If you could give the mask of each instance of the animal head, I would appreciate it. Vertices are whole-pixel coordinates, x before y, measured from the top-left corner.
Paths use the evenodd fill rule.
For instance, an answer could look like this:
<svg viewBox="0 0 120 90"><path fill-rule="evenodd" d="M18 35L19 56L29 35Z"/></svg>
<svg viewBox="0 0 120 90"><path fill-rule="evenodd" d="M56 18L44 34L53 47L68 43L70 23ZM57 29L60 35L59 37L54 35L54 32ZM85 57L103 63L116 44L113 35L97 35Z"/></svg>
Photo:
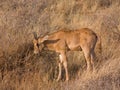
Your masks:
<svg viewBox="0 0 120 90"><path fill-rule="evenodd" d="M43 37L39 37L39 39L35 33L33 33L34 37L33 41L34 49L34 53L37 54L42 51L42 50L44 47L44 41L48 39L48 35L47 35Z"/></svg>

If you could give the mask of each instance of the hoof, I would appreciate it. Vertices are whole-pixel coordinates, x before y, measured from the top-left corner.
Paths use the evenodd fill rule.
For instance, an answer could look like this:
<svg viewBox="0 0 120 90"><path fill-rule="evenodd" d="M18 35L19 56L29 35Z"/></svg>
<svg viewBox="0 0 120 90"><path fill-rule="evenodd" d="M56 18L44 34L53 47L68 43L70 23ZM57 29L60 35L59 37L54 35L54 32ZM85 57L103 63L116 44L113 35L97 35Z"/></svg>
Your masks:
<svg viewBox="0 0 120 90"><path fill-rule="evenodd" d="M68 82L70 80L68 78L64 81Z"/></svg>

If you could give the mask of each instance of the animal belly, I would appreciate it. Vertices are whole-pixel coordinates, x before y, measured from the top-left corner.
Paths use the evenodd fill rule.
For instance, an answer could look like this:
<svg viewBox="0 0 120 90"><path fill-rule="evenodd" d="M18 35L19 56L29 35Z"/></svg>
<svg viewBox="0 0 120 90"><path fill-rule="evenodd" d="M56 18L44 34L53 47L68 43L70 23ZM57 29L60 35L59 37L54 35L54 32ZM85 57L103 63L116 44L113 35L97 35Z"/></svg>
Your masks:
<svg viewBox="0 0 120 90"><path fill-rule="evenodd" d="M69 46L70 51L71 50L78 51L82 51L82 48L79 46L74 46L76 47L72 46Z"/></svg>

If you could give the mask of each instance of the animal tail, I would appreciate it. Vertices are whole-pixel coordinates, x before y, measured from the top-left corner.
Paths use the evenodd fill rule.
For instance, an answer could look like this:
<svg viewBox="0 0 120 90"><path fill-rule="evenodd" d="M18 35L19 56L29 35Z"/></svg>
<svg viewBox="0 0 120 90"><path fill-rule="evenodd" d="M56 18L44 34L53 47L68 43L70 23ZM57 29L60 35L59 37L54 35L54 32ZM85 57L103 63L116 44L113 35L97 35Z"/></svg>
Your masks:
<svg viewBox="0 0 120 90"><path fill-rule="evenodd" d="M99 36L98 39L98 51L101 55L102 51L102 47L101 36Z"/></svg>

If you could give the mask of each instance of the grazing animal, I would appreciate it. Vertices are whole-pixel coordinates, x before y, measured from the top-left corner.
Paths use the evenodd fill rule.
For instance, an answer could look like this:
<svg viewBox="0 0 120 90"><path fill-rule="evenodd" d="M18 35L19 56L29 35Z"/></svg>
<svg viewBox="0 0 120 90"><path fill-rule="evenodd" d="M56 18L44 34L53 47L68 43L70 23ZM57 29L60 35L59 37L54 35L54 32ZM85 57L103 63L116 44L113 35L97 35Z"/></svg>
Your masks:
<svg viewBox="0 0 120 90"><path fill-rule="evenodd" d="M33 42L34 46L34 53L36 54L40 52L41 52L41 50L45 47L58 53L59 53L59 60L60 58L59 67L59 71L57 79L57 81L61 79L62 68L62 64L64 66L66 78L66 81L69 80L68 69L66 53L70 50L74 51L78 50L81 51L81 49L84 53L85 58L86 60L87 66L87 70L89 71L93 70L94 66L94 61L93 63L95 56L94 50L97 40L97 35L90 29L86 28L82 28L82 29L73 30L69 30L63 29L58 31L51 34L48 34L44 36L37 38L34 33L34 38Z"/></svg>

